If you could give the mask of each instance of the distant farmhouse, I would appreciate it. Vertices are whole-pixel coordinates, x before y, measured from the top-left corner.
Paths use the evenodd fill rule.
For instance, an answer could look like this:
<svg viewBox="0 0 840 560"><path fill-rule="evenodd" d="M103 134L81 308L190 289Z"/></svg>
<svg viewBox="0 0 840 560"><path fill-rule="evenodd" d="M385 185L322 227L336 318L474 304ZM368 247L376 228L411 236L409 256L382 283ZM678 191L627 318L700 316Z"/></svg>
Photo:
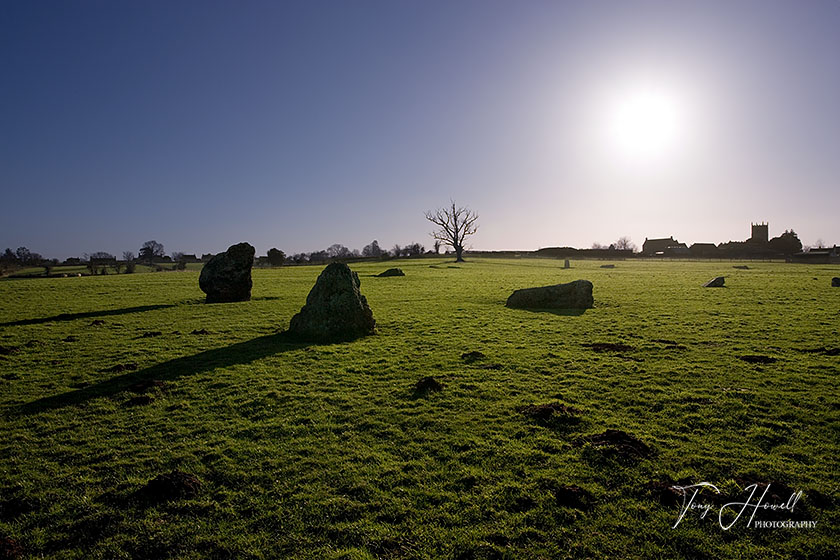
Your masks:
<svg viewBox="0 0 840 560"><path fill-rule="evenodd" d="M689 248L690 256L698 258L714 258L719 256L718 248L716 244L712 243L695 243Z"/></svg>
<svg viewBox="0 0 840 560"><path fill-rule="evenodd" d="M791 256L791 262L814 264L840 264L840 250L836 245L831 248L814 248L809 251L797 253Z"/></svg>
<svg viewBox="0 0 840 560"><path fill-rule="evenodd" d="M646 239L643 245L642 254L646 256L689 256L690 252L686 244L679 242L672 237L667 238L653 239Z"/></svg>

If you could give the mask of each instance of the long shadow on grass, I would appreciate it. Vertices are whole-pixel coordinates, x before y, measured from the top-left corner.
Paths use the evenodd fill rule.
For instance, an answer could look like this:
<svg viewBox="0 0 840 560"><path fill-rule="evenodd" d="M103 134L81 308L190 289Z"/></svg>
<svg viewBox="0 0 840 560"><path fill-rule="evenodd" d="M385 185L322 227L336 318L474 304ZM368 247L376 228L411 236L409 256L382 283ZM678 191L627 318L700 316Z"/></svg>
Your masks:
<svg viewBox="0 0 840 560"><path fill-rule="evenodd" d="M120 375L83 388L58 395L41 398L21 406L18 410L21 416L81 404L91 399L110 396L126 390L134 385L155 380L166 381L188 376L214 369L249 363L265 357L305 347L309 344L291 340L282 332L256 338L248 341L206 351L190 356L175 359L141 370Z"/></svg>
<svg viewBox="0 0 840 560"><path fill-rule="evenodd" d="M32 325L58 321L69 321L97 317L121 315L163 309L177 306L174 304L162 304L158 305L149 305L110 310L97 311L78 313L65 313L49 317L33 319L27 319L14 321L10 322L0 323L0 327L15 326Z"/></svg>
<svg viewBox="0 0 840 560"><path fill-rule="evenodd" d="M584 309L540 309L518 308L521 310L530 312L535 313L547 313L556 315L561 316L580 316L584 314L586 310Z"/></svg>

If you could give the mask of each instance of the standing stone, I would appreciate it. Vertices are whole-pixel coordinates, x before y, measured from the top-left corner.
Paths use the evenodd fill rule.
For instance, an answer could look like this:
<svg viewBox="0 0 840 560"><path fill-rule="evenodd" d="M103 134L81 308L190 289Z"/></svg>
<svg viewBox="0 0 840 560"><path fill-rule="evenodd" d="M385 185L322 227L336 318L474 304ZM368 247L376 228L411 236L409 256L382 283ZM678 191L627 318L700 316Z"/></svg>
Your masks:
<svg viewBox="0 0 840 560"><path fill-rule="evenodd" d="M570 267L570 261L569 259L565 259L564 264L564 269L569 269Z"/></svg>
<svg viewBox="0 0 840 560"><path fill-rule="evenodd" d="M361 295L359 288L360 282L358 275L344 263L331 263L322 272L307 297L306 304L291 320L288 332L297 339L324 343L346 341L374 333L375 321L365 297Z"/></svg>
<svg viewBox="0 0 840 560"><path fill-rule="evenodd" d="M225 252L217 254L208 261L202 269L199 280L200 289L207 294L206 303L246 301L250 300L252 284L251 271L253 265L255 252L254 247L247 243L240 243L230 247Z"/></svg>
<svg viewBox="0 0 840 560"><path fill-rule="evenodd" d="M840 287L840 277L833 277L831 283L832 287Z"/></svg>
<svg viewBox="0 0 840 560"><path fill-rule="evenodd" d="M565 284L516 290L507 300L506 306L513 308L536 309L585 309L593 307L594 301L592 293L593 286L591 282L586 280L577 280Z"/></svg>
<svg viewBox="0 0 840 560"><path fill-rule="evenodd" d="M709 288L718 287L724 287L725 279L722 275L714 278L703 285L703 287Z"/></svg>

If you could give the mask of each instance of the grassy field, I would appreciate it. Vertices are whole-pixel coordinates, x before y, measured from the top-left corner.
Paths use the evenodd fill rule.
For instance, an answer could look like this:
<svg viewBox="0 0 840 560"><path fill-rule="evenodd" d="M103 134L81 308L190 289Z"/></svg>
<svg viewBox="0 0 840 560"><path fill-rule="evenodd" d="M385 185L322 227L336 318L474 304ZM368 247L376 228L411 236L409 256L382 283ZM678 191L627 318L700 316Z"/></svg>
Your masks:
<svg viewBox="0 0 840 560"><path fill-rule="evenodd" d="M615 269L600 269L601 262L573 262L569 271L553 260L474 260L462 264L428 259L398 262L406 277L373 278L391 264L353 264L377 321L378 334L355 342L331 345L290 344L277 334L300 308L322 267L293 267L254 271L253 299L249 302L206 305L195 272L0 281L0 535L9 554L55 558L450 558L838 558L838 526L840 289L829 287L839 267L756 263L741 271L729 263L617 262ZM704 519L692 511L674 528L680 507L666 491L672 481L714 483L735 501L750 482L770 483L776 491L803 490L804 496L784 519L817 521L814 528L755 529L742 520L724 532L714 511ZM511 290L581 279L593 281L596 306L582 314L512 310L503 306ZM190 476L161 496L148 481L174 470ZM622 430L642 442L610 446L596 437L608 429ZM444 385L440 392L415 393L415 382L431 374ZM543 416L528 404L562 403L572 410ZM716 275L727 275L725 289L702 289L701 284Z"/></svg>
<svg viewBox="0 0 840 560"><path fill-rule="evenodd" d="M7 276L13 279L50 277L59 278L66 276L78 276L76 275L88 276L92 274L86 265L58 265L51 267L48 275L44 266L30 267L26 267L11 271ZM171 271L175 270L176 263L161 263L159 266L163 269L159 271L154 267L142 264L135 264L135 273L141 273ZM195 263L191 262L186 264L186 270L196 271L200 272L204 263ZM104 275L114 275L119 273L112 267L106 267ZM123 264L120 269L120 273L125 273L126 266ZM96 275L101 275L101 268L99 268Z"/></svg>

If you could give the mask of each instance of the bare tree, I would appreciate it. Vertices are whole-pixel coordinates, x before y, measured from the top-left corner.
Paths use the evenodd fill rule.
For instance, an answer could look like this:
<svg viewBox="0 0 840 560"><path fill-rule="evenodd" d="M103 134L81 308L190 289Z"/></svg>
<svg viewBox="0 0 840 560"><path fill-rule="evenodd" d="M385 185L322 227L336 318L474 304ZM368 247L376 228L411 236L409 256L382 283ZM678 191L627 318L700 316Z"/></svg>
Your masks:
<svg viewBox="0 0 840 560"><path fill-rule="evenodd" d="M422 255L425 251L425 247L417 242L411 244L404 247L403 250L405 255L410 257L414 256L418 256Z"/></svg>
<svg viewBox="0 0 840 560"><path fill-rule="evenodd" d="M629 250L633 252L637 252L637 247L628 236L622 236L616 241L614 245L616 250Z"/></svg>
<svg viewBox="0 0 840 560"><path fill-rule="evenodd" d="M478 215L467 207L458 207L455 202L451 200L451 206L433 211L426 211L425 218L440 228L430 234L434 239L452 247L456 254L456 262L463 262L463 251L466 238L476 233L478 227L477 223Z"/></svg>
<svg viewBox="0 0 840 560"><path fill-rule="evenodd" d="M383 251L380 247L377 240L373 240L369 245L365 246L362 250L362 256L367 257L374 257L378 258L382 256Z"/></svg>
<svg viewBox="0 0 840 560"><path fill-rule="evenodd" d="M20 265L38 266L44 258L40 254L32 252L25 247L19 247L15 252L16 257Z"/></svg>
<svg viewBox="0 0 840 560"><path fill-rule="evenodd" d="M136 265L134 261L135 257L134 253L130 251L124 251L122 255L123 259L126 263L126 274L133 273L135 270Z"/></svg>
<svg viewBox="0 0 840 560"><path fill-rule="evenodd" d="M352 256L352 253L347 247L340 244L334 244L326 249L326 254L328 258L333 259L348 258Z"/></svg>
<svg viewBox="0 0 840 560"><path fill-rule="evenodd" d="M172 252L171 255L172 260L176 262L176 265L172 268L175 270L186 270L187 262L186 254L182 252Z"/></svg>
<svg viewBox="0 0 840 560"><path fill-rule="evenodd" d="M309 253L308 258L308 262L322 262L330 258L326 250L322 250L320 251L316 251Z"/></svg>
<svg viewBox="0 0 840 560"><path fill-rule="evenodd" d="M284 262L286 260L286 256L284 252L276 248L271 248L267 253L267 260L271 266L281 266Z"/></svg>
<svg viewBox="0 0 840 560"><path fill-rule="evenodd" d="M98 268L94 261L91 258L89 254L83 252L83 258L85 262L85 265L91 275L96 275L98 272Z"/></svg>
<svg viewBox="0 0 840 560"><path fill-rule="evenodd" d="M109 253L102 251L98 251L93 253L84 255L88 261L86 266L91 274L95 275L99 273L106 274L106 270L108 266L116 261L116 257Z"/></svg>
<svg viewBox="0 0 840 560"><path fill-rule="evenodd" d="M160 243L154 240L150 240L143 244L139 252L139 258L151 265L156 258L162 258L165 254L163 244Z"/></svg>
<svg viewBox="0 0 840 560"><path fill-rule="evenodd" d="M6 248L4 253L0 257L0 273L2 273L15 269L18 265L16 253L12 252L10 248Z"/></svg>

